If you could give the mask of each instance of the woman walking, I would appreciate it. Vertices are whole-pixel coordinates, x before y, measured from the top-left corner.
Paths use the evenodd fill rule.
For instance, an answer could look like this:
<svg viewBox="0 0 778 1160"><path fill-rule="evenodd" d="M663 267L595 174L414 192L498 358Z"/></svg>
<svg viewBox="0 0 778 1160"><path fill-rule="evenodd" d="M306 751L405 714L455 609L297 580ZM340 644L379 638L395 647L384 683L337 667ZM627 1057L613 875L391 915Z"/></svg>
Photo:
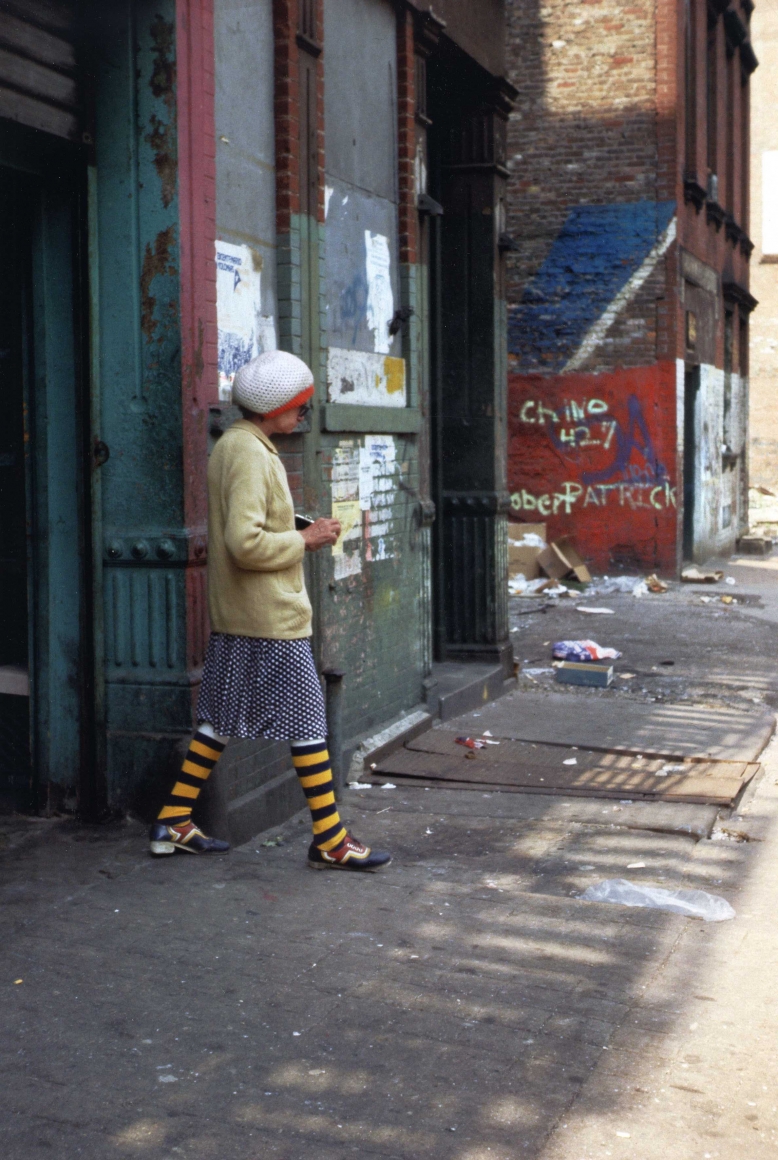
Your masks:
<svg viewBox="0 0 778 1160"><path fill-rule="evenodd" d="M232 396L244 416L219 439L208 466L209 522L208 575L209 608L212 631L206 656L197 709L198 725L176 783L150 832L152 854L226 852L229 843L206 836L191 820L192 807L230 737L289 740L296 769L311 812L314 833L307 860L312 867L374 870L391 862L390 853L373 851L348 833L339 819L326 740L327 730L323 696L310 645L312 610L303 579L303 554L336 543L341 526L333 519L319 519L302 531L295 530L294 510L285 470L271 436L291 433L308 411L314 390L312 373L305 363L289 353L278 351L261 354L236 372Z"/></svg>

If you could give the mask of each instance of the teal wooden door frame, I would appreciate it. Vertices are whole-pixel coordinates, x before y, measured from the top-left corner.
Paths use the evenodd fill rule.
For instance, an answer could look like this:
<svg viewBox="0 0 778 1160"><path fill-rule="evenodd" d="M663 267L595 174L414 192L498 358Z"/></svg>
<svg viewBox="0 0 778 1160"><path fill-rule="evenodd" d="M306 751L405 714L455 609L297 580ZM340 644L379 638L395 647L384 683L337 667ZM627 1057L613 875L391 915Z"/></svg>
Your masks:
<svg viewBox="0 0 778 1160"><path fill-rule="evenodd" d="M91 543L89 378L86 220L86 167L79 150L41 134L3 123L0 127L0 179L24 191L29 231L29 268L14 273L22 280L27 309L26 346L28 351L26 382L28 489L31 749L35 783L32 806L47 811L68 806L93 814L100 786L95 774L94 655Z"/></svg>

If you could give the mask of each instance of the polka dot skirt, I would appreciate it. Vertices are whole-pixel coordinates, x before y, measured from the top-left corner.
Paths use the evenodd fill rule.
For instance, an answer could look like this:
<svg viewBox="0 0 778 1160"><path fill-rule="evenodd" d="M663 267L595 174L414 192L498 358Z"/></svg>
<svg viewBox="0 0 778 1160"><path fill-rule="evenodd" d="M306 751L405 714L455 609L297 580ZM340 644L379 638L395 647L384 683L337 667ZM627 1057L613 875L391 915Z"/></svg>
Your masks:
<svg viewBox="0 0 778 1160"><path fill-rule="evenodd" d="M207 650L197 708L197 721L210 723L218 735L253 739L300 740L328 737L323 694L315 666L309 639L281 640L212 633Z"/></svg>

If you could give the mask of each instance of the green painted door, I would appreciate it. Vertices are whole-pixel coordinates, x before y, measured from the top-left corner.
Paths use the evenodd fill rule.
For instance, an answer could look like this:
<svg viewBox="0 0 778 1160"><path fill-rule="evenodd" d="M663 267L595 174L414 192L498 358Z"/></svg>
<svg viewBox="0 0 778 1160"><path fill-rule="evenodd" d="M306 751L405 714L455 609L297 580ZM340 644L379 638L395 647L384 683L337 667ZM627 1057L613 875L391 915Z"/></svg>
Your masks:
<svg viewBox="0 0 778 1160"><path fill-rule="evenodd" d="M6 180L0 187L0 250L5 268L0 283L0 492L0 807L26 809L33 803L30 745L29 682L29 655L27 495L25 449L25 362L27 321L24 295L19 278L11 274L20 270L26 248L21 233L22 201Z"/></svg>
<svg viewBox="0 0 778 1160"><path fill-rule="evenodd" d="M88 424L84 389L85 347L81 317L81 224L83 199L78 161L73 150L34 132L0 124L0 404L3 416L0 450L0 746L0 807L30 810L76 807L82 784L91 784L91 619L89 605L89 506L86 499Z"/></svg>

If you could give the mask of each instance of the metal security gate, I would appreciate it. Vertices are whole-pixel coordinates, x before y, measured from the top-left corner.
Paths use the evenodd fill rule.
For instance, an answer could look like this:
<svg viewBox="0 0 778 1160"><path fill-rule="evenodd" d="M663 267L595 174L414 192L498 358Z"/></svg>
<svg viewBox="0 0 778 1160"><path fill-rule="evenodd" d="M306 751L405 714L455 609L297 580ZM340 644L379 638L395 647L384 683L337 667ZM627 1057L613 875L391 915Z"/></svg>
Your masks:
<svg viewBox="0 0 778 1160"><path fill-rule="evenodd" d="M81 114L77 81L75 42L76 36L76 5L55 0L2 0L0 7L0 117L61 138L76 140L81 139Z"/></svg>

